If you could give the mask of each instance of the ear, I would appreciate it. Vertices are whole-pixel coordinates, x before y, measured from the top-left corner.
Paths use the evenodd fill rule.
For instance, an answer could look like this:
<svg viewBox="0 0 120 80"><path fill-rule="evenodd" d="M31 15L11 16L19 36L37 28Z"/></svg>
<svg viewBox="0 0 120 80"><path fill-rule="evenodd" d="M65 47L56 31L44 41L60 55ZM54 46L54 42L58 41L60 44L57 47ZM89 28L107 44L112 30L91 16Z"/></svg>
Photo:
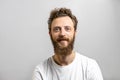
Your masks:
<svg viewBox="0 0 120 80"><path fill-rule="evenodd" d="M51 28L47 29L50 31L48 32L50 36L51 34Z"/></svg>
<svg viewBox="0 0 120 80"><path fill-rule="evenodd" d="M77 33L77 32L75 29L75 37Z"/></svg>
<svg viewBox="0 0 120 80"><path fill-rule="evenodd" d="M49 35L51 35L51 32L49 30Z"/></svg>

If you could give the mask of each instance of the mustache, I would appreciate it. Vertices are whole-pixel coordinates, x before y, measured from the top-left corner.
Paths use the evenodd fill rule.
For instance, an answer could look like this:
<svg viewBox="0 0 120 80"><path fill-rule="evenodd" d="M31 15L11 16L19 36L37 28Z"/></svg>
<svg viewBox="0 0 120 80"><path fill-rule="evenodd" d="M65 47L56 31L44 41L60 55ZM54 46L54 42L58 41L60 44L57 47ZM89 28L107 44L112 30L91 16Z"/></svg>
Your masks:
<svg viewBox="0 0 120 80"><path fill-rule="evenodd" d="M64 37L65 38L61 38L61 37L57 39L58 42L63 41L69 41L69 39Z"/></svg>

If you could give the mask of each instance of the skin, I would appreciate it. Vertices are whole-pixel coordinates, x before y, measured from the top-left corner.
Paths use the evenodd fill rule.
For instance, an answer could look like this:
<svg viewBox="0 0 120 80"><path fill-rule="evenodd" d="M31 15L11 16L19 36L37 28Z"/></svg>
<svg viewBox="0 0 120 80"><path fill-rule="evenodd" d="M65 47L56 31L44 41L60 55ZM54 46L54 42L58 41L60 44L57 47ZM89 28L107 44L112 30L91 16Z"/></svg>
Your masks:
<svg viewBox="0 0 120 80"><path fill-rule="evenodd" d="M63 16L65 17L59 17L53 20L52 24L51 25L51 30L49 34L50 34L51 37L52 35L53 40L57 42L60 47L60 48L64 48L68 46L70 42L76 34L76 31L74 29L74 24L71 18L67 16ZM75 56L75 54L73 50L72 51L72 52L68 54L70 55L61 55L57 53L56 52L53 56L53 60L54 59L56 63L62 66L68 65L69 64L74 60ZM69 41L62 39L58 40L58 38L61 36L68 39Z"/></svg>

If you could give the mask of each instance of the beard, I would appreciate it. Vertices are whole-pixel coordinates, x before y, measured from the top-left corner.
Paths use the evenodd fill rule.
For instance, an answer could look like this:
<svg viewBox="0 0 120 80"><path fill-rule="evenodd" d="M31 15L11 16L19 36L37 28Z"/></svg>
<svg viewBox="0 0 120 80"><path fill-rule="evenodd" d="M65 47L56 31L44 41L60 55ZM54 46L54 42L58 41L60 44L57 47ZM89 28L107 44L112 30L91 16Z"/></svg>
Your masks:
<svg viewBox="0 0 120 80"><path fill-rule="evenodd" d="M51 40L54 48L54 52L59 55L67 55L71 54L74 46L75 34L74 34L72 39L71 40L67 38L63 37L65 36L59 36L55 41L52 37L52 35L50 35ZM62 40L69 42L68 43L66 47L61 47L59 44L59 42Z"/></svg>

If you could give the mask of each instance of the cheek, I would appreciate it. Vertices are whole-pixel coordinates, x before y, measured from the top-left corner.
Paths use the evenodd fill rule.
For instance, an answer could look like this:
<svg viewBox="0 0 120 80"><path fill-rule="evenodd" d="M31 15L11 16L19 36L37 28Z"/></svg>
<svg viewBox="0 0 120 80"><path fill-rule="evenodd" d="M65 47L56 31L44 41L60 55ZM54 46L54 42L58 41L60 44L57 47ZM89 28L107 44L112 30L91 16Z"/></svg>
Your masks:
<svg viewBox="0 0 120 80"><path fill-rule="evenodd" d="M72 36L74 35L74 32L68 32L67 35Z"/></svg>
<svg viewBox="0 0 120 80"><path fill-rule="evenodd" d="M55 34L51 34L52 39L55 40L57 39L57 35Z"/></svg>
<svg viewBox="0 0 120 80"><path fill-rule="evenodd" d="M75 37L75 33L70 35L72 36L69 38L73 39Z"/></svg>

